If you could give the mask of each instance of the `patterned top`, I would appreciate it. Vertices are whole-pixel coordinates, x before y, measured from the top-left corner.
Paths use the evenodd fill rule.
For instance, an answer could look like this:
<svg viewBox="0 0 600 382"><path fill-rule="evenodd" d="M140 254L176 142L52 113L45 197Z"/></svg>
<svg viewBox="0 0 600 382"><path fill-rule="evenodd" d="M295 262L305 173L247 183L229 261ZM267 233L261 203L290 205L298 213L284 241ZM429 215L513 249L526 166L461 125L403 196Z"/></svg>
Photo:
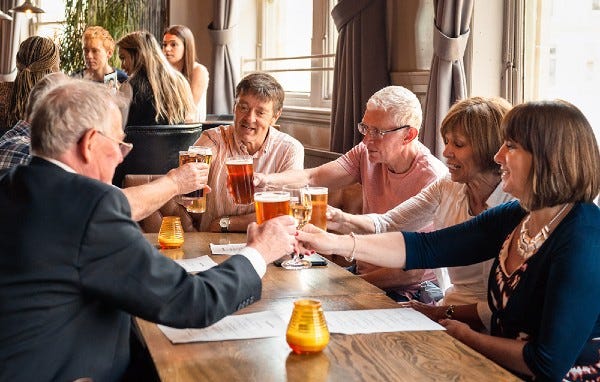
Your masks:
<svg viewBox="0 0 600 382"><path fill-rule="evenodd" d="M19 120L15 125L15 126L0 137L0 169L8 169L21 164L28 164L31 158L30 151L30 125L27 121Z"/></svg>
<svg viewBox="0 0 600 382"><path fill-rule="evenodd" d="M600 378L600 208L592 203L576 203L535 254L528 259L510 275L505 271L502 259L506 238L522 220L525 213L517 202L509 202L487 211L462 224L431 233L405 233L407 257L407 269L462 265L495 258L489 283L489 298L492 315L491 335L500 337L528 341L523 350L523 359L538 380L596 381Z"/></svg>
<svg viewBox="0 0 600 382"><path fill-rule="evenodd" d="M211 147L213 154L208 180L208 184L211 188L211 192L207 196L207 208L201 219L200 231L207 231L212 221L218 217L250 214L254 212L254 205L235 205L226 185L227 173L225 164L226 158L232 155L249 155L245 145L235 139L233 124L230 126L222 126L204 131L195 145ZM267 173L277 173L292 169L303 169L304 149L299 141L287 134L281 132L271 126L266 138L261 148L253 155L254 161L254 172Z"/></svg>

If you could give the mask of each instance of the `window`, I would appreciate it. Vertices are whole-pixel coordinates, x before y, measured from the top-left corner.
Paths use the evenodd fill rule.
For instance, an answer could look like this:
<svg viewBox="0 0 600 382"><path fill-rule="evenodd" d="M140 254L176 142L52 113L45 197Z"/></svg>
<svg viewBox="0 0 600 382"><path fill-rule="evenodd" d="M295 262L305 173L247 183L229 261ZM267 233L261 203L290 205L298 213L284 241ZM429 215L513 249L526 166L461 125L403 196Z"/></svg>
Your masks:
<svg viewBox="0 0 600 382"><path fill-rule="evenodd" d="M35 34L41 36L50 38L57 42L64 28L65 12L65 4L64 0L42 0L37 3L46 12L39 15L36 25L37 30Z"/></svg>
<svg viewBox="0 0 600 382"><path fill-rule="evenodd" d="M335 4L335 0L260 0L257 42L257 58L243 60L242 65L243 75L254 70L261 70L271 73L282 85L286 92L286 106L294 106L320 108L329 108L331 104L331 97L333 86L333 70L337 33L331 15L331 10Z"/></svg>
<svg viewBox="0 0 600 382"><path fill-rule="evenodd" d="M514 28L522 28L515 32L514 48L510 54L514 55L516 64L515 88L512 92L514 104L523 100L554 99L558 98L566 100L574 104L584 113L594 130L597 138L600 142L600 110L597 103L600 98L600 18L599 1L578 1L568 2L552 0L539 0L535 1L513 0L513 8L508 10L518 16Z"/></svg>

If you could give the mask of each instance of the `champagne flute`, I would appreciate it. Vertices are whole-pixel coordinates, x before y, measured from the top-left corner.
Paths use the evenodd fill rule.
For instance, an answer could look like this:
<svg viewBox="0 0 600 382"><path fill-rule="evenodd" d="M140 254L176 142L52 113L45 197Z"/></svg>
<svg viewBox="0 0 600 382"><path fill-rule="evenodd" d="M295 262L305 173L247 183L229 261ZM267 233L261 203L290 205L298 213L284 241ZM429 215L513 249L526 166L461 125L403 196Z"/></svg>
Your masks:
<svg viewBox="0 0 600 382"><path fill-rule="evenodd" d="M312 206L311 197L308 191L307 185L303 184L288 184L283 187L283 190L289 192L290 196L290 213L298 222L297 228L301 229L310 219L312 211ZM303 259L295 252L291 254L292 258L284 261L281 265L286 269L305 269L310 267L311 265L310 261Z"/></svg>

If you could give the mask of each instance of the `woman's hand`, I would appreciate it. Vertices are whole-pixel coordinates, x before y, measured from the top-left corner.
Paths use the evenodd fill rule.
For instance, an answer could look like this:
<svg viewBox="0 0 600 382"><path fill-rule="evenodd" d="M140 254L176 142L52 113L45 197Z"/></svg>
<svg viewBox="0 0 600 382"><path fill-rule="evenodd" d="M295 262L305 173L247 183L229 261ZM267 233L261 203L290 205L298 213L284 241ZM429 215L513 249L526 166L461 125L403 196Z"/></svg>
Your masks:
<svg viewBox="0 0 600 382"><path fill-rule="evenodd" d="M465 338L470 334L476 332L470 328L467 324L460 321L449 319L443 319L438 322L446 328L448 334L462 342L465 342Z"/></svg>
<svg viewBox="0 0 600 382"><path fill-rule="evenodd" d="M425 315L432 320L436 322L446 318L445 314L447 307L443 306L437 306L425 304L420 302L416 300L411 300L408 304L410 307L420 312Z"/></svg>
<svg viewBox="0 0 600 382"><path fill-rule="evenodd" d="M330 230L346 234L350 233L352 231L346 225L348 213L345 212L340 209L333 207L328 205L326 214L327 220L327 228Z"/></svg>
<svg viewBox="0 0 600 382"><path fill-rule="evenodd" d="M301 231L297 231L298 254L310 255L310 253L315 251L325 255L330 255L335 253L338 248L336 244L338 236L334 234L331 234L309 223L304 226Z"/></svg>

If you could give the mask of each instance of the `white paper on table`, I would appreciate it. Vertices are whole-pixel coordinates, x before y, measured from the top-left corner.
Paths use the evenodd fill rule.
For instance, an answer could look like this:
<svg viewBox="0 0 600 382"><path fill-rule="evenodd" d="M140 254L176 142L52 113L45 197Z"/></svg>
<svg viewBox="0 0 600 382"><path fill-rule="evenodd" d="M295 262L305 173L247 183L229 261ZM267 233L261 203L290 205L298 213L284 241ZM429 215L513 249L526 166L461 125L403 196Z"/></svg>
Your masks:
<svg viewBox="0 0 600 382"><path fill-rule="evenodd" d="M201 272L211 268L218 264L209 257L210 256L205 255L199 257L187 259L180 259L174 261L185 269L187 273L192 273Z"/></svg>
<svg viewBox="0 0 600 382"><path fill-rule="evenodd" d="M421 313L411 308L398 308L396 309L351 310L345 311L325 311L324 313L330 333L353 334L406 331L446 330L445 328L430 319Z"/></svg>
<svg viewBox="0 0 600 382"><path fill-rule="evenodd" d="M240 250L246 246L246 243L240 243L220 244L216 244L210 243L210 247L212 255L233 255L238 254Z"/></svg>
<svg viewBox="0 0 600 382"><path fill-rule="evenodd" d="M268 311L262 312L228 316L209 327L200 329L177 329L161 325L157 325L159 329L163 332L172 343L181 343L205 341L216 341L259 338L274 337L285 335L287 325L276 313Z"/></svg>

